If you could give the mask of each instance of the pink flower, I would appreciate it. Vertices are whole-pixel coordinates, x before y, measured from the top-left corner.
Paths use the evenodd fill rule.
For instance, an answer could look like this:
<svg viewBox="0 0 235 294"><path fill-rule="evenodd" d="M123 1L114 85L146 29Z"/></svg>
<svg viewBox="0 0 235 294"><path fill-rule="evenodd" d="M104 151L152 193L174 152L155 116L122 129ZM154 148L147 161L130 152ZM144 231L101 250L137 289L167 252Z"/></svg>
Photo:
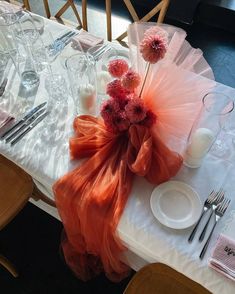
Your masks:
<svg viewBox="0 0 235 294"><path fill-rule="evenodd" d="M123 87L128 90L130 91L134 91L139 85L141 81L140 75L132 70L130 68L127 73L123 76L121 82Z"/></svg>
<svg viewBox="0 0 235 294"><path fill-rule="evenodd" d="M152 111L148 110L146 113L146 117L145 118L141 123L141 125L143 125L149 128L153 126L152 125L156 123L157 118L156 116Z"/></svg>
<svg viewBox="0 0 235 294"><path fill-rule="evenodd" d="M129 119L131 123L138 123L145 119L146 115L146 110L144 106L143 101L139 98L132 98L125 107L126 114L128 119Z"/></svg>
<svg viewBox="0 0 235 294"><path fill-rule="evenodd" d="M122 87L121 82L120 80L116 79L107 84L107 88L106 93L110 96L117 100L122 100L126 98L129 93L126 89Z"/></svg>
<svg viewBox="0 0 235 294"><path fill-rule="evenodd" d="M154 30L155 29L151 28L145 32L145 36L141 42L140 45L140 51L145 61L149 62L150 63L155 63L157 62L164 57L167 50L167 35L163 35L163 33L157 34L159 33L154 33Z"/></svg>
<svg viewBox="0 0 235 294"><path fill-rule="evenodd" d="M118 130L119 131L124 131L128 129L130 125L130 122L126 116L127 115L123 112L120 112L120 113L116 115L113 119L113 122L115 126Z"/></svg>
<svg viewBox="0 0 235 294"><path fill-rule="evenodd" d="M111 61L110 61L108 65L108 70L110 74L114 77L119 78L125 74L128 70L129 67L127 62L125 60L121 59L116 59Z"/></svg>
<svg viewBox="0 0 235 294"><path fill-rule="evenodd" d="M102 104L101 109L101 115L104 120L105 124L107 123L108 124L112 121L113 117L120 111L119 105L115 100L111 99L109 99Z"/></svg>
<svg viewBox="0 0 235 294"><path fill-rule="evenodd" d="M151 27L147 30L145 31L144 36L146 37L150 35L157 35L163 39L164 39L164 40L167 44L168 40L168 35L167 31L166 31L162 28L158 26L153 26Z"/></svg>

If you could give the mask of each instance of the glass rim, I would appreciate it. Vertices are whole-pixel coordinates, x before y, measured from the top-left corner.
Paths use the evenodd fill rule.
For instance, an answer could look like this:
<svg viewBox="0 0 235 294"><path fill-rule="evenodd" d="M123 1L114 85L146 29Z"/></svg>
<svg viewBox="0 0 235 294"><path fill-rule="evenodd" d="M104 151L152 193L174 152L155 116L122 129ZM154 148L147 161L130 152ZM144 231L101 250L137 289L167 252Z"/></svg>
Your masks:
<svg viewBox="0 0 235 294"><path fill-rule="evenodd" d="M84 58L84 61L92 62L93 64L94 65L95 65L93 57L92 59L91 56L86 53L83 52L79 52L79 53L74 54L70 56L67 59L66 57L65 64L66 69L69 69L68 64L68 62L74 58L74 57L81 56Z"/></svg>
<svg viewBox="0 0 235 294"><path fill-rule="evenodd" d="M203 99L202 97L203 106L204 106L206 111L209 112L211 112L206 105L205 100L208 95L215 95L213 94L221 95L225 96L228 100L228 105L231 101L232 102L232 106L230 110L225 112L226 113L214 113L214 115L219 115L221 116L226 115L232 112L234 108L235 104L233 99L231 99L228 95L221 92L215 91L211 91L204 95Z"/></svg>
<svg viewBox="0 0 235 294"><path fill-rule="evenodd" d="M6 26L13 25L20 20L19 19L19 18L15 12L2 12L0 13L0 17L1 19L2 15L14 15L15 19L12 23L8 24L4 24L0 23L0 26L4 26L5 27Z"/></svg>

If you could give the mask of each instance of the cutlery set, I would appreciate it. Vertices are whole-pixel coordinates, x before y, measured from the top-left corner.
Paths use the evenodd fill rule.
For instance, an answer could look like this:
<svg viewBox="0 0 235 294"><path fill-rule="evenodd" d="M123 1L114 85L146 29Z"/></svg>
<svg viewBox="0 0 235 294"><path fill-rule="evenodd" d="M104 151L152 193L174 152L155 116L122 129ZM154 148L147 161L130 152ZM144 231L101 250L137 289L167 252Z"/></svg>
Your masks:
<svg viewBox="0 0 235 294"><path fill-rule="evenodd" d="M215 228L217 224L220 219L225 213L230 203L230 199L224 197L225 193L221 188L218 192L214 191L214 190L210 193L208 197L204 203L203 210L199 219L189 237L188 240L189 243L192 242L198 229L200 223L203 218L206 214L210 212L209 216L199 237L199 242L203 241L206 234L207 229L210 223L212 217L214 216L214 223L212 228L201 252L199 256L201 260L202 259L203 259L209 244L211 238Z"/></svg>
<svg viewBox="0 0 235 294"><path fill-rule="evenodd" d="M73 37L78 34L79 34L79 31L75 32L76 31L68 31L60 37L54 40L54 42L47 47L49 54L50 57L55 57L64 49L66 45L68 45L72 38Z"/></svg>
<svg viewBox="0 0 235 294"><path fill-rule="evenodd" d="M19 141L30 131L46 117L49 113L50 112L46 111L46 107L47 102L45 102L35 107L27 113L19 120L12 126L3 133L0 137L1 140L5 140L6 143L10 143L11 146L15 145L18 141Z"/></svg>

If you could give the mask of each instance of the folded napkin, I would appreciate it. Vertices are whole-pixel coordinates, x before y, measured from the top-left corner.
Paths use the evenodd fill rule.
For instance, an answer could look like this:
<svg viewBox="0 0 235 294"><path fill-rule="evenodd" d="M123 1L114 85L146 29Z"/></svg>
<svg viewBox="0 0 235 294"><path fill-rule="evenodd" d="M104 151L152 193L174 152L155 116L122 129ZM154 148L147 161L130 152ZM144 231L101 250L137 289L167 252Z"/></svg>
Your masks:
<svg viewBox="0 0 235 294"><path fill-rule="evenodd" d="M83 30L81 30L81 32L79 34L72 38L72 46L73 48L79 50L80 52L82 48L83 51L87 51L90 47L93 47L97 45L102 44L104 40L101 38L95 36Z"/></svg>
<svg viewBox="0 0 235 294"><path fill-rule="evenodd" d="M221 273L227 277L235 281L235 239L231 239L231 238L223 234L220 234L215 247L209 260L209 266Z"/></svg>
<svg viewBox="0 0 235 294"><path fill-rule="evenodd" d="M9 122L14 119L14 117L10 115L6 112L0 109L0 130Z"/></svg>

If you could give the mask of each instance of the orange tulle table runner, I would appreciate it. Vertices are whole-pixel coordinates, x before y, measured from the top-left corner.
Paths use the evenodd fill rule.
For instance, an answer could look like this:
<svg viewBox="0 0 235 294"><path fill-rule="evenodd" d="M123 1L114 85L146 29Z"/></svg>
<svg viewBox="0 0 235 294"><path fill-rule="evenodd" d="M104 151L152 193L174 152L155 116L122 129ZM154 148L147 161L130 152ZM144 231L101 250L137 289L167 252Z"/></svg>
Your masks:
<svg viewBox="0 0 235 294"><path fill-rule="evenodd" d="M79 116L74 122L75 137L70 140L70 150L72 158L91 157L79 167L63 177L53 186L56 197L56 203L64 225L66 235L62 243L66 261L80 279L86 280L104 270L111 280L117 281L125 277L128 273L128 268L121 260L121 254L124 248L116 233L116 229L132 187L134 174L146 177L151 183L158 184L175 175L182 163L182 157L178 154L169 150L160 139L156 136L146 127L133 125L129 130L128 134L115 135L107 130L102 120L91 116Z"/></svg>
<svg viewBox="0 0 235 294"><path fill-rule="evenodd" d="M101 117L95 117L88 115L77 116L74 121L74 135L70 140L70 154L72 160L83 159L79 166L58 180L53 187L57 207L64 226L64 234L62 242L63 253L67 264L79 278L85 281L104 271L107 277L113 281L118 281L128 275L129 269L123 260L123 253L126 249L122 243L116 231L120 219L131 191L135 175L143 176L151 183L156 185L168 180L176 174L182 165L182 157L184 146L192 126L200 110L202 97L213 87L214 83L211 79L205 79L200 76L214 77L199 50L191 48L185 40L185 32L172 26L162 25L152 28L153 24L136 23L129 26L128 37L132 64L131 69L123 60L114 60L109 66L109 71L115 79L107 85L107 92L110 97L101 107ZM157 55L152 55L157 49Z"/></svg>

